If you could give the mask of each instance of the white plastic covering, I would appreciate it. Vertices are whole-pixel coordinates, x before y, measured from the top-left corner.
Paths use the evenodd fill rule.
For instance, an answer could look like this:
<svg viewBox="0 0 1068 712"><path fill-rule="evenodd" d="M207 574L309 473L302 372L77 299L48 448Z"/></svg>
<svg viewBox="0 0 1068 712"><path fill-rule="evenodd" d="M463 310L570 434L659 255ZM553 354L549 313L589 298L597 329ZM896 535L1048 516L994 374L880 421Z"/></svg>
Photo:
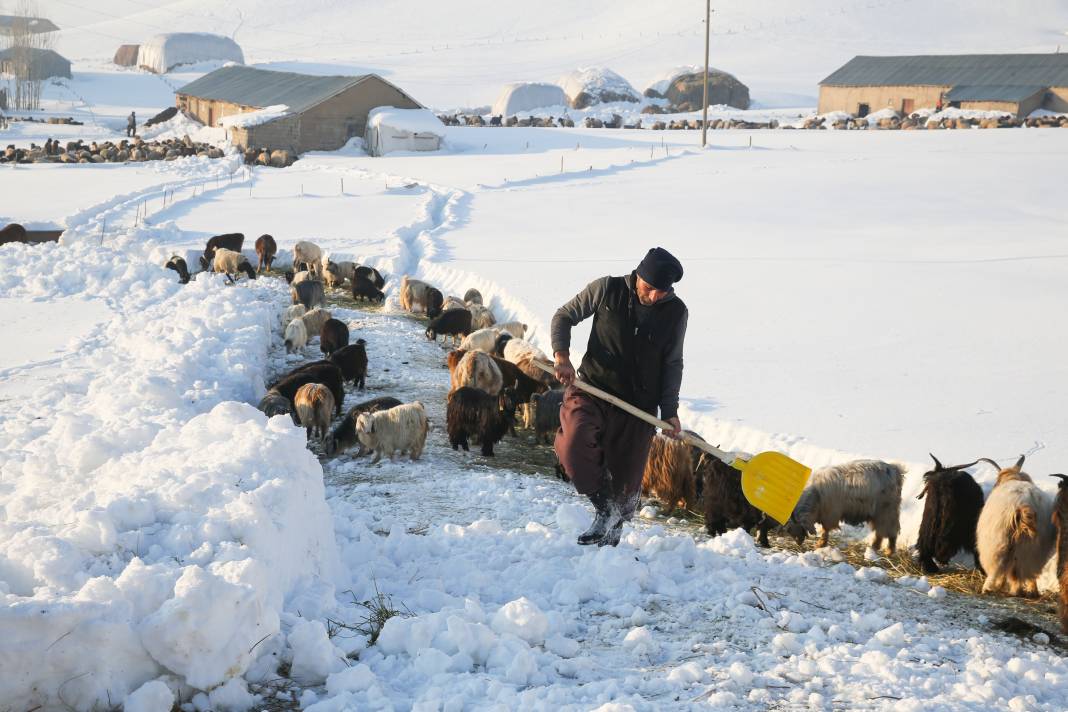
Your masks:
<svg viewBox="0 0 1068 712"><path fill-rule="evenodd" d="M567 97L564 91L559 85L546 83L516 83L505 86L492 108L492 115L512 116L520 112L527 112L547 107L564 106L568 104Z"/></svg>
<svg viewBox="0 0 1068 712"><path fill-rule="evenodd" d="M433 151L439 149L445 133L445 127L437 117L428 109L400 109L393 107L378 107L369 113L365 134L365 142L368 153L373 156L379 156L394 151Z"/></svg>
<svg viewBox="0 0 1068 712"><path fill-rule="evenodd" d="M138 65L159 73L164 73L176 66L214 60L221 61L231 61L244 64L242 49L231 38L208 33L169 33L154 36L141 45L138 54Z"/></svg>
<svg viewBox="0 0 1068 712"><path fill-rule="evenodd" d="M599 97L606 92L632 97L636 102L640 98L638 93L630 83L620 75L608 68L580 68L561 78L560 83L569 101L573 103L575 99L580 93L585 92L595 97Z"/></svg>

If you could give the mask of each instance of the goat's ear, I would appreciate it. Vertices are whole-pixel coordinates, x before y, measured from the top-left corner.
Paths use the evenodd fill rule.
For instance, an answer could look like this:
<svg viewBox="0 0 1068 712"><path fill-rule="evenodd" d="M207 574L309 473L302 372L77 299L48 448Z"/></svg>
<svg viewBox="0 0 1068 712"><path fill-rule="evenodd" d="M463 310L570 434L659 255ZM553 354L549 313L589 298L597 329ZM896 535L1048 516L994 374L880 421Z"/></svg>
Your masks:
<svg viewBox="0 0 1068 712"><path fill-rule="evenodd" d="M936 471L945 469L940 462L932 453L928 453L934 462Z"/></svg>

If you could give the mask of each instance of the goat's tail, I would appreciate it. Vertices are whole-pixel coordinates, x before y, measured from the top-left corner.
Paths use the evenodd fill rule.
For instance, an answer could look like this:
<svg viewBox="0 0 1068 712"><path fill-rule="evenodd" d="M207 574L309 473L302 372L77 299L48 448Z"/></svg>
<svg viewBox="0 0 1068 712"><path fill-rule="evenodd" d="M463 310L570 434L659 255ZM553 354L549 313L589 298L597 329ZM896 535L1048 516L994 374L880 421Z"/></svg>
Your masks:
<svg viewBox="0 0 1068 712"><path fill-rule="evenodd" d="M1010 532L1013 541L1019 541L1025 539L1033 539L1038 537L1037 517L1034 509L1028 506L1020 506L1014 512L1010 521Z"/></svg>

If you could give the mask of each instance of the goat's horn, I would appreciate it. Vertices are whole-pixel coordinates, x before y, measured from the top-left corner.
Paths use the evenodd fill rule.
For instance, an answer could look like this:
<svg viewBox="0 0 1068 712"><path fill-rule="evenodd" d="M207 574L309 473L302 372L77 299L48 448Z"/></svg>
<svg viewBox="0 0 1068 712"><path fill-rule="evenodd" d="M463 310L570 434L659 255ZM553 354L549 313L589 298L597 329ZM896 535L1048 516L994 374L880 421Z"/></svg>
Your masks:
<svg viewBox="0 0 1068 712"><path fill-rule="evenodd" d="M1068 486L1068 475L1062 474L1052 474L1048 476L1059 478L1059 479L1063 480L1059 486L1063 487Z"/></svg>
<svg viewBox="0 0 1068 712"><path fill-rule="evenodd" d="M981 460L976 460L966 464L956 465L947 469L954 470L963 470L976 464Z"/></svg>
<svg viewBox="0 0 1068 712"><path fill-rule="evenodd" d="M975 462L986 462L992 465L1000 471L1002 469L1000 465L995 461L989 458L982 457L984 458L980 458Z"/></svg>
<svg viewBox="0 0 1068 712"><path fill-rule="evenodd" d="M1025 455L1021 455L1017 461L1014 466L1015 469L1020 470L1021 469L1025 459Z"/></svg>
<svg viewBox="0 0 1068 712"><path fill-rule="evenodd" d="M940 462L933 454L934 453L929 453L930 457L931 457L935 464L935 469L940 470L944 469L943 465Z"/></svg>

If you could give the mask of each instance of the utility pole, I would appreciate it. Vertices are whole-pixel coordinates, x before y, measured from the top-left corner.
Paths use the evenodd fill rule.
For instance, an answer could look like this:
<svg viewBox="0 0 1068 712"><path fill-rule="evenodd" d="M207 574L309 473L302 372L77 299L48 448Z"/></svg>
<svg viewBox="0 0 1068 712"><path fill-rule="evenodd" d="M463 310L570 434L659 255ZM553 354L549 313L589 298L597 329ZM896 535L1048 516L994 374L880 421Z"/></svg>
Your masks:
<svg viewBox="0 0 1068 712"><path fill-rule="evenodd" d="M708 93L709 71L709 52L710 30L710 0L706 0L706 20L705 24L706 32L704 72L703 103L702 126L702 147L706 147L707 140Z"/></svg>

